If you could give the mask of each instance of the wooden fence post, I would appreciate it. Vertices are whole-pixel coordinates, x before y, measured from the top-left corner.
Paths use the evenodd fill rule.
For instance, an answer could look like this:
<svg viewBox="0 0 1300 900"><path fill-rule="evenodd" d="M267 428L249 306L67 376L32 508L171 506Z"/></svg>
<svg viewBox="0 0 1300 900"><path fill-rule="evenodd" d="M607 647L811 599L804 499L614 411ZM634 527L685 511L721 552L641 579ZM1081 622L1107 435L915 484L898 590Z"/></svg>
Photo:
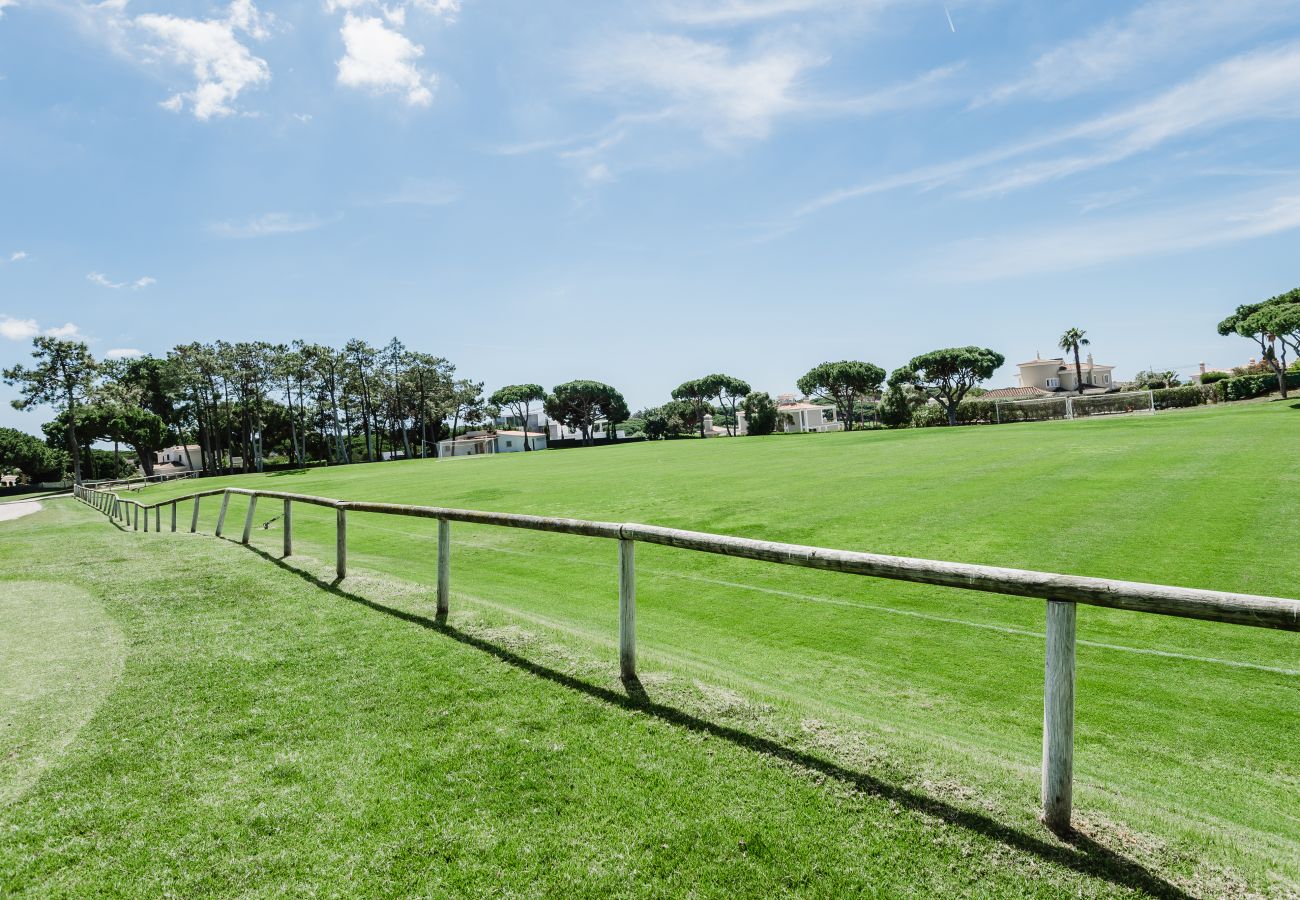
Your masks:
<svg viewBox="0 0 1300 900"><path fill-rule="evenodd" d="M288 499L284 499L283 504L283 552L282 556L286 558L292 555L292 502Z"/></svg>
<svg viewBox="0 0 1300 900"><path fill-rule="evenodd" d="M132 501L132 511L131 515L132 521L132 526L133 530L138 531L139 529L139 525L140 511L138 501Z"/></svg>
<svg viewBox="0 0 1300 900"><path fill-rule="evenodd" d="M618 542L619 574L619 651L620 677L626 680L636 679L635 590L635 541L620 538Z"/></svg>
<svg viewBox="0 0 1300 900"><path fill-rule="evenodd" d="M250 542L251 531L254 519L257 501L257 495L254 494L249 496L249 502L242 534L241 543L246 545Z"/></svg>
<svg viewBox="0 0 1300 900"><path fill-rule="evenodd" d="M197 531L200 509L200 496L194 496L194 505L191 522L191 533L195 533Z"/></svg>
<svg viewBox="0 0 1300 900"><path fill-rule="evenodd" d="M177 501L173 501L171 505L171 516L170 529L173 533L177 531Z"/></svg>
<svg viewBox="0 0 1300 900"><path fill-rule="evenodd" d="M346 516L346 509L340 506L336 508L336 574L339 580L346 578L347 564L346 531L347 527Z"/></svg>
<svg viewBox="0 0 1300 900"><path fill-rule="evenodd" d="M221 537L223 532L225 518L229 501L229 491L224 491L222 495L222 500L215 532L215 537Z"/></svg>
<svg viewBox="0 0 1300 900"><path fill-rule="evenodd" d="M450 560L451 556L450 522L445 519L438 519L438 557L437 580L437 614L445 616L449 611Z"/></svg>
<svg viewBox="0 0 1300 900"><path fill-rule="evenodd" d="M1045 686L1042 776L1042 815L1044 824L1055 832L1062 833L1070 831L1072 799L1072 769L1074 718L1076 607L1075 602L1048 600L1047 604Z"/></svg>
<svg viewBox="0 0 1300 900"><path fill-rule="evenodd" d="M155 506L154 513L155 511L155 533L161 533L161 506Z"/></svg>
<svg viewBox="0 0 1300 900"><path fill-rule="evenodd" d="M147 507L143 509L143 531L148 534L149 528L149 515L150 511Z"/></svg>

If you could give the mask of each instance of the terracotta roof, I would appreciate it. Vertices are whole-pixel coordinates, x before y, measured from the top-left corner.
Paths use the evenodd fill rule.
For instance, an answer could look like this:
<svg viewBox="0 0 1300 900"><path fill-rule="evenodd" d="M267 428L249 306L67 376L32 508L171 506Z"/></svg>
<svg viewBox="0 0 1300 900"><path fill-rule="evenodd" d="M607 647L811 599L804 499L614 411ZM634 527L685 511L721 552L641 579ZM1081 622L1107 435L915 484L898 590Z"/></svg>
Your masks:
<svg viewBox="0 0 1300 900"><path fill-rule="evenodd" d="M1007 400L1030 399L1042 397L1054 396L1054 393L1032 386L1027 387L1011 387L992 390L977 397L967 398L975 401L990 400Z"/></svg>
<svg viewBox="0 0 1300 900"><path fill-rule="evenodd" d="M795 403L778 404L778 411L816 410L821 410L833 408L832 404L827 404L821 405L801 402Z"/></svg>

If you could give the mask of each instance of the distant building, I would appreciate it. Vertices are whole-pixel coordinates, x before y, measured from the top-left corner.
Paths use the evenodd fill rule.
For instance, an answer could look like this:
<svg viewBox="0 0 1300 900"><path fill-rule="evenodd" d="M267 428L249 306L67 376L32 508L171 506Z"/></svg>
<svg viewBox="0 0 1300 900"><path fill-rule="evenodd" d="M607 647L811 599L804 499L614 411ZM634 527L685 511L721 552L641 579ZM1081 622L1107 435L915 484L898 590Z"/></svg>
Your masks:
<svg viewBox="0 0 1300 900"><path fill-rule="evenodd" d="M194 445L180 445L169 447L155 453L155 470L161 473L185 471L202 471L202 454L200 445Z"/></svg>
<svg viewBox="0 0 1300 900"><path fill-rule="evenodd" d="M1064 358L1035 359L1019 364L1018 386L1022 388L1034 388L1053 393L1066 392L1107 391L1114 390L1113 374L1114 366L1095 363L1090 353L1081 364L1083 384L1079 385L1073 360Z"/></svg>
<svg viewBox="0 0 1300 900"><path fill-rule="evenodd" d="M814 403L806 399L796 399L795 394L783 394L778 397L777 408L776 430L784 433L829 432L843 430L843 423L838 420L835 407L831 405ZM748 433L747 422L743 410L737 410L737 433L743 435Z"/></svg>
<svg viewBox="0 0 1300 900"><path fill-rule="evenodd" d="M547 448L547 436L539 432L530 432L510 430L472 431L458 437L437 442L439 458L485 455L524 451L526 440L530 449L543 450Z"/></svg>

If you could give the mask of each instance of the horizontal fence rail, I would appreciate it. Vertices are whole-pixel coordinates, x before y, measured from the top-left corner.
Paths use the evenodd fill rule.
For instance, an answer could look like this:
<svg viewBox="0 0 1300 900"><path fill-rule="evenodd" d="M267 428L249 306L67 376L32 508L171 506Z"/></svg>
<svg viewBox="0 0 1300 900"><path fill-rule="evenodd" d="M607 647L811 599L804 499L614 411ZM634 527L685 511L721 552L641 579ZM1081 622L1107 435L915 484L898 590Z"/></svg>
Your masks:
<svg viewBox="0 0 1300 900"><path fill-rule="evenodd" d="M341 500L280 491L216 488L147 504L90 486L76 486L75 496L131 530L149 529L149 513L153 511L155 531L162 531L162 507L170 507L170 529L177 531L177 504L194 502L189 532L197 532L201 498L222 496L215 534L221 537L231 494L249 498L240 543L249 544L258 498L283 502L283 556L292 555L292 503L302 503L336 510L336 574L340 580L347 576L347 518L349 512L404 516L438 520L437 612L445 617L449 610L451 522L503 527L617 540L618 552L619 673L626 679L636 678L634 543L641 542L687 550L858 575L1046 600L1046 647L1042 773L1042 821L1056 832L1069 831L1072 806L1076 610L1079 603L1124 610L1300 632L1300 600L876 554L767 541L656 526L389 503Z"/></svg>

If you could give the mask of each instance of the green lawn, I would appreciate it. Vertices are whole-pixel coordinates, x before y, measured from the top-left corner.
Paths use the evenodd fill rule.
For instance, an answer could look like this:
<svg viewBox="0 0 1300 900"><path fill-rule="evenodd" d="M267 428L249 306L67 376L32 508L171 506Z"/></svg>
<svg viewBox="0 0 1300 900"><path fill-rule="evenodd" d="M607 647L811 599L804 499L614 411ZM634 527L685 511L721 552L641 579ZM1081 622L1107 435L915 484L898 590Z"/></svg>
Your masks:
<svg viewBox="0 0 1300 900"><path fill-rule="evenodd" d="M615 547L610 541L453 525L452 615L444 627L431 622L435 523L358 514L349 516L350 578L332 589L332 511L295 507L295 558L280 564L278 522L254 531L255 553L209 536L124 534L86 509L59 500L43 513L0 525L0 578L53 582L83 594L127 636L126 670L55 766L0 811L0 893L342 893L671 894L792 893L1163 894L1283 893L1300 885L1300 757L1300 639L1285 633L1081 607L1074 804L1085 838L1065 846L1035 824L1041 728L1042 602L857 578L652 547L638 547L638 633L643 692L625 693L616 675ZM1294 597L1300 594L1300 411L1282 403L1256 403L1133 418L960 429L677 442L444 461L416 461L229 479L229 483L330 496L640 522L854 549ZM195 490L194 482L148 489L146 501ZM227 529L237 539L245 507L234 498ZM218 502L205 500L201 529L211 534Z"/></svg>

